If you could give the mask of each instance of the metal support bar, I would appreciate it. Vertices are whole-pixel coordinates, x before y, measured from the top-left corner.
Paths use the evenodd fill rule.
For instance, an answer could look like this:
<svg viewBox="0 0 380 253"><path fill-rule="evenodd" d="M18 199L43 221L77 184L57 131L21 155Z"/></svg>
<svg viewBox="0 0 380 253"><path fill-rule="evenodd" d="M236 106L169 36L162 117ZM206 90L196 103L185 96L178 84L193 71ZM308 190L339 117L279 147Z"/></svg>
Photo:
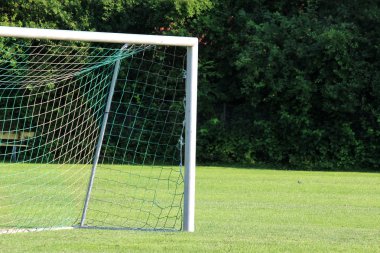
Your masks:
<svg viewBox="0 0 380 253"><path fill-rule="evenodd" d="M89 183L85 201L81 220L80 227L83 227L85 223L88 207L89 202L93 185L100 154L106 128L106 126L110 109L115 88L120 68L120 59L116 61L113 74L112 81L110 87L105 109L104 113L101 127L96 148L94 155L92 169ZM121 49L121 51L126 49L128 45L126 43Z"/></svg>
<svg viewBox="0 0 380 253"><path fill-rule="evenodd" d="M185 117L186 123L185 146L185 171L184 194L184 211L183 230L187 232L193 232L195 229L195 178L196 156L196 130L197 108L197 85L198 53L198 44L187 48L187 68L186 91L186 106Z"/></svg>

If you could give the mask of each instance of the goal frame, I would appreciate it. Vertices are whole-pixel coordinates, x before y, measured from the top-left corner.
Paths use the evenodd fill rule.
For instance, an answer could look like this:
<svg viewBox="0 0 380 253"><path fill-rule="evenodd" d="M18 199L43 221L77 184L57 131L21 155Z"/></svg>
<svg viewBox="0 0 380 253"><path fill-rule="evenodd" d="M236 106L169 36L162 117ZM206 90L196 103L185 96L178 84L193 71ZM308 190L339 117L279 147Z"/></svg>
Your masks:
<svg viewBox="0 0 380 253"><path fill-rule="evenodd" d="M195 178L196 156L196 130L197 108L197 87L198 65L198 39L194 37L187 37L155 35L147 35L120 33L96 32L47 29L12 27L0 26L0 37L8 37L28 39L40 39L70 41L98 42L102 43L133 44L141 45L144 44L168 46L178 46L187 48L186 84L185 129L185 159L184 163L185 169L184 186L183 231L190 232L194 232L195 228Z"/></svg>

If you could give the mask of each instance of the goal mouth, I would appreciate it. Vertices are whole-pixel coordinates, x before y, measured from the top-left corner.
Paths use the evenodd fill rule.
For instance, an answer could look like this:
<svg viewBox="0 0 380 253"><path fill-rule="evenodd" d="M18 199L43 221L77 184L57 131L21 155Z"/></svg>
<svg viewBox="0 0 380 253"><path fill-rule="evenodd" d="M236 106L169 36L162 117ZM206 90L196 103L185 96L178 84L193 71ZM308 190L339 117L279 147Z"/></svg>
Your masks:
<svg viewBox="0 0 380 253"><path fill-rule="evenodd" d="M95 229L165 231L193 230L194 174L187 168L195 167L195 133L194 90L190 76L197 72L188 54L194 46L194 40L179 39L179 46L175 46L172 41L166 45L167 38L160 36L155 44L149 44L152 36L131 36L127 44L103 44L115 34L106 34L52 30L51 35L46 35L47 30L32 29L36 37L29 39L32 30L17 28L11 33L9 28L0 31L0 234L59 230L76 228ZM52 41L61 38L58 34L65 35L64 40L78 39L83 34L90 37L82 41ZM137 37L142 43L133 44Z"/></svg>

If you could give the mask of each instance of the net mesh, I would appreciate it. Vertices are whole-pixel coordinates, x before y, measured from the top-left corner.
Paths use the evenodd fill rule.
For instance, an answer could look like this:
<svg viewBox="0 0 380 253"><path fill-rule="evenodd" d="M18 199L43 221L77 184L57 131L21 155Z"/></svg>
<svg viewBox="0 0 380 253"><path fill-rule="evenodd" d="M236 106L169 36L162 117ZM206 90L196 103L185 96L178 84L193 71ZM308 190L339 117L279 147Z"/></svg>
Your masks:
<svg viewBox="0 0 380 253"><path fill-rule="evenodd" d="M182 225L183 186L182 157L184 126L185 49L173 47L149 46L129 46L123 49L85 44L67 44L38 41L28 41L0 40L0 233L79 226L82 214L98 139L116 63L120 61L120 67L104 136L102 140L100 156L89 201L86 219L84 225L88 227L147 229L169 229L180 230Z"/></svg>

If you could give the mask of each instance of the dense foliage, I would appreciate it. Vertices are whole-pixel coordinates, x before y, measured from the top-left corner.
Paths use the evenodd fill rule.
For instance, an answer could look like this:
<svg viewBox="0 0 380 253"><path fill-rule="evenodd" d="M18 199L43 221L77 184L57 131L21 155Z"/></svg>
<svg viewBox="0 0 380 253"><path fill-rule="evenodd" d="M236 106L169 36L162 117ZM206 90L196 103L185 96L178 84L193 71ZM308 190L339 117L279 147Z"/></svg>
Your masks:
<svg viewBox="0 0 380 253"><path fill-rule="evenodd" d="M9 0L0 3L0 24L7 25L137 33L170 34L198 36L200 44L198 161L202 163L217 162L251 163L260 162L289 165L293 167L328 169L367 168L380 169L380 5L377 1L363 0L359 1L289 0L274 1L256 0L249 1L233 0L212 1L152 0L83 0L79 1L59 0Z"/></svg>

